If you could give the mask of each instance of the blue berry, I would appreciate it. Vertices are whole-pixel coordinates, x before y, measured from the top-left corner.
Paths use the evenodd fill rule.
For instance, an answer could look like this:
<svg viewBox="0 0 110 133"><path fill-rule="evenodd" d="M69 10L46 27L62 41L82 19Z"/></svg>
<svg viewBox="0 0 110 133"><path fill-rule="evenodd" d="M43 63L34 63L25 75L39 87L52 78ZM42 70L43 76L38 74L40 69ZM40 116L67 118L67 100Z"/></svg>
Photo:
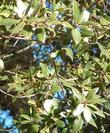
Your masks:
<svg viewBox="0 0 110 133"><path fill-rule="evenodd" d="M5 120L7 117L8 116L10 115L10 111L9 110L3 111L5 110L0 110L0 119L3 120L1 119Z"/></svg>
<svg viewBox="0 0 110 133"><path fill-rule="evenodd" d="M11 128L13 125L13 117L11 116L7 116L5 120L4 119L3 127L4 129Z"/></svg>
<svg viewBox="0 0 110 133"><path fill-rule="evenodd" d="M59 63L63 63L63 61L61 57L59 56L58 55L55 59L55 61L57 61Z"/></svg>
<svg viewBox="0 0 110 133"><path fill-rule="evenodd" d="M13 129L8 132L9 133L19 133L19 131L15 125L13 128Z"/></svg>
<svg viewBox="0 0 110 133"><path fill-rule="evenodd" d="M37 43L35 43L32 47L32 49L36 49L39 48L40 45Z"/></svg>
<svg viewBox="0 0 110 133"><path fill-rule="evenodd" d="M95 56L99 51L98 48L92 48L92 51Z"/></svg>
<svg viewBox="0 0 110 133"><path fill-rule="evenodd" d="M64 100L66 95L64 90L60 90L54 94L54 98L61 100Z"/></svg>
<svg viewBox="0 0 110 133"><path fill-rule="evenodd" d="M33 41L36 41L37 40L37 36L35 35L34 35L31 37Z"/></svg>
<svg viewBox="0 0 110 133"><path fill-rule="evenodd" d="M51 4L48 2L46 2L46 8L51 9L52 9L52 4Z"/></svg>
<svg viewBox="0 0 110 133"><path fill-rule="evenodd" d="M60 20L61 20L63 16L62 12L61 14L60 12L57 17L59 21Z"/></svg>
<svg viewBox="0 0 110 133"><path fill-rule="evenodd" d="M64 121L67 126L69 123L68 119L65 118Z"/></svg>
<svg viewBox="0 0 110 133"><path fill-rule="evenodd" d="M80 57L79 59L75 59L73 62L74 65L76 66L80 64L81 60Z"/></svg>
<svg viewBox="0 0 110 133"><path fill-rule="evenodd" d="M77 30L80 32L81 29L78 25Z"/></svg>
<svg viewBox="0 0 110 133"><path fill-rule="evenodd" d="M73 49L73 54L76 55L78 51L75 49Z"/></svg>

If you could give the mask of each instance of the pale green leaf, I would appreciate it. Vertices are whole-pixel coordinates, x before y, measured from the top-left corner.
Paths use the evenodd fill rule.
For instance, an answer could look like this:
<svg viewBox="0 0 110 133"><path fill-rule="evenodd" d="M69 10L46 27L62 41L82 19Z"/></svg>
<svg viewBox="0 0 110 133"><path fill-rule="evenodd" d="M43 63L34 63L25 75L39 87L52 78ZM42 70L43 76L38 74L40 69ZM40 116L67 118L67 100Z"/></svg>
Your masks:
<svg viewBox="0 0 110 133"><path fill-rule="evenodd" d="M75 132L75 133L80 131L83 125L83 121L81 117L80 116L76 118L73 124L73 128L72 131Z"/></svg>
<svg viewBox="0 0 110 133"><path fill-rule="evenodd" d="M49 76L48 66L46 64L40 63L41 69L42 69L42 73L44 76L45 77Z"/></svg>
<svg viewBox="0 0 110 133"><path fill-rule="evenodd" d="M77 29L73 29L71 33L72 33L72 36L76 44L79 44L81 40L81 35L80 31L76 28Z"/></svg>
<svg viewBox="0 0 110 133"><path fill-rule="evenodd" d="M80 12L77 1L75 0L73 2L73 16L75 21L78 22L80 17Z"/></svg>
<svg viewBox="0 0 110 133"><path fill-rule="evenodd" d="M73 29L73 27L69 22L65 21L61 23L63 24L62 25L67 28L72 29Z"/></svg>
<svg viewBox="0 0 110 133"><path fill-rule="evenodd" d="M18 33L22 30L23 30L24 27L26 23L24 21L20 23L12 29L12 33L15 34L13 33Z"/></svg>
<svg viewBox="0 0 110 133"><path fill-rule="evenodd" d="M75 116L75 117L80 115L84 110L84 104L79 104L73 112L73 116Z"/></svg>
<svg viewBox="0 0 110 133"><path fill-rule="evenodd" d="M92 116L91 115L91 110L87 107L85 107L83 112L85 120L87 121L85 122L89 122L90 121Z"/></svg>
<svg viewBox="0 0 110 133"><path fill-rule="evenodd" d="M97 128L97 126L93 118L91 118L90 122L89 120L89 124L90 124L95 127Z"/></svg>
<svg viewBox="0 0 110 133"><path fill-rule="evenodd" d="M105 18L101 18L100 21L101 25L108 26L106 25L110 25L110 21L106 20Z"/></svg>
<svg viewBox="0 0 110 133"><path fill-rule="evenodd" d="M45 43L46 35L45 28L42 27L42 28L37 29L36 32L37 40L40 42Z"/></svg>

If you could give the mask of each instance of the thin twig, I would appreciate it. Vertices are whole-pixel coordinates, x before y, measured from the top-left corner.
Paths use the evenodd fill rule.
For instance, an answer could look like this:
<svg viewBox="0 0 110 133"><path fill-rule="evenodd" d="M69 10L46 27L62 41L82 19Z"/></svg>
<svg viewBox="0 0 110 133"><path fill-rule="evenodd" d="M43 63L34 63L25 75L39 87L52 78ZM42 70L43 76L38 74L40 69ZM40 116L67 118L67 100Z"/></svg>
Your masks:
<svg viewBox="0 0 110 133"><path fill-rule="evenodd" d="M15 47L17 43L18 43L19 39L17 40L16 41L14 44Z"/></svg>
<svg viewBox="0 0 110 133"><path fill-rule="evenodd" d="M31 95L26 95L20 96L16 96L6 92L7 91L5 91L1 89L0 88L0 92L3 94L13 98L17 98L21 99L34 97L37 95L42 94L42 95L46 95L44 92L40 93L42 92L35 93Z"/></svg>
<svg viewBox="0 0 110 133"><path fill-rule="evenodd" d="M0 39L4 39L2 38L6 39L10 39L23 40L31 40L29 38L19 37L10 35L6 36L7 35L2 35L0 38Z"/></svg>
<svg viewBox="0 0 110 133"><path fill-rule="evenodd" d="M16 54L19 54L26 51L31 48L34 44L32 44L22 49L17 51ZM6 55L2 56L3 60L4 59L14 56L14 54L13 53Z"/></svg>

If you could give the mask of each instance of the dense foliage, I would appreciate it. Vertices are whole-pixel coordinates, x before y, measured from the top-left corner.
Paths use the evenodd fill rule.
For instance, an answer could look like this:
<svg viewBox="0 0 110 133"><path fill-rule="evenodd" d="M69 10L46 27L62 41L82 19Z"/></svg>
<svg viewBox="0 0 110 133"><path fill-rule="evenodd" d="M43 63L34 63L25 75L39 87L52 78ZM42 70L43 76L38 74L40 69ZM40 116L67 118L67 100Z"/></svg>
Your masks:
<svg viewBox="0 0 110 133"><path fill-rule="evenodd" d="M110 0L34 0L1 0L0 3L0 132L25 133L90 133L94 132L103 133L110 133L110 123L110 103L109 105L110 97L109 93L110 91L110 45ZM14 117L14 123L13 120L12 114Z"/></svg>

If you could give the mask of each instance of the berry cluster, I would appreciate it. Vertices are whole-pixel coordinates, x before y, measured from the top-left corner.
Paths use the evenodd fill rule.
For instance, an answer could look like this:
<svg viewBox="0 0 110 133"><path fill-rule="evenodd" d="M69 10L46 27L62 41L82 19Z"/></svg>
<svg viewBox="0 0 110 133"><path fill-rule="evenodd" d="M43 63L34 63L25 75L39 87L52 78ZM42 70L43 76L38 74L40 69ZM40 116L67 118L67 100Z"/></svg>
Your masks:
<svg viewBox="0 0 110 133"><path fill-rule="evenodd" d="M66 92L64 90L60 90L58 91L54 94L54 98L61 100L64 100L66 96Z"/></svg>
<svg viewBox="0 0 110 133"><path fill-rule="evenodd" d="M41 45L36 43L32 48L32 52L33 56L36 61L37 65L38 64L41 62L42 62L46 61L49 57L49 53L51 52L52 46L50 45L42 45L44 44Z"/></svg>
<svg viewBox="0 0 110 133"><path fill-rule="evenodd" d="M7 133L19 133L19 131L15 125L14 127L13 116L10 115L10 110L0 110L0 125L4 130L8 130Z"/></svg>

